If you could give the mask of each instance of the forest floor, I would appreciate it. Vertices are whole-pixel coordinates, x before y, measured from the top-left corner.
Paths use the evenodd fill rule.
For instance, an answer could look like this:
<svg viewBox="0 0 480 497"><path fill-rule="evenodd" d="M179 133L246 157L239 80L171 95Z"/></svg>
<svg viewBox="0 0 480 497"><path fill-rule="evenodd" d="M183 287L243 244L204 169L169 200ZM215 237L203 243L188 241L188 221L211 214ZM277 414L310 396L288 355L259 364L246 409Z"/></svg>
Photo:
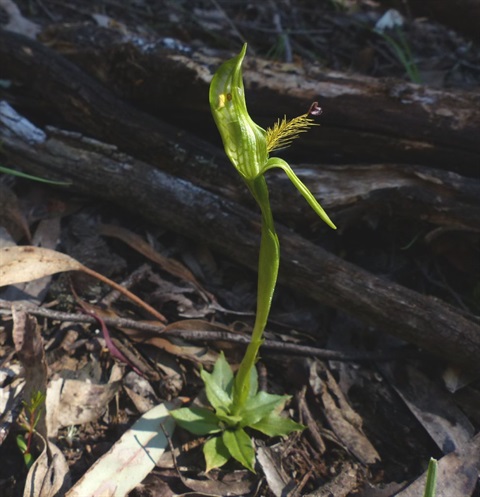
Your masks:
<svg viewBox="0 0 480 497"><path fill-rule="evenodd" d="M84 196L70 196L58 188L6 175L0 178L0 225L4 225L3 245L42 241L109 278L125 285L165 316L166 329L185 331L184 337L152 336L156 326L147 314L102 283L81 272L49 276L23 286L0 288L0 373L3 443L0 447L0 496L22 496L28 472L16 436L27 436L28 416L22 411L21 396L12 404L5 401L20 386L19 371L32 366L30 375L41 377L47 364L48 395L43 410L49 435L65 458L72 485L88 472L144 413L164 402L187 403L201 396L200 367L210 368L222 349L231 364L238 364L242 351L240 342L212 338L209 331L248 333L252 327L256 297L256 275L207 247L147 221L139 214ZM438 358L392 338L345 313L325 307L279 285L274 301L266 338L291 345L291 352L262 349L259 371L260 385L271 392L292 395L287 412L308 428L285 439L257 438L258 458L256 475L231 462L205 476L201 439L177 428L171 436L174 458L169 450L128 495L136 497L182 495L289 495L383 497L395 495L424 472L431 456L438 459L475 436L480 422L480 395L478 380L447 365L446 358ZM386 2L343 0L296 0L252 2L218 0L98 1L19 0L15 30L21 30L21 19L32 21L28 28L44 34L61 25L86 23L162 41L167 46L206 47L226 57L237 53L243 42L248 42L249 55L298 65L313 64L344 73L403 80L441 89L477 91L480 86L480 47L476 42L428 18L417 18L408 10L387 10ZM461 246L440 247L437 253L418 241L426 236L428 226L407 226L393 216L389 224L367 216L362 225L345 230L328 244L329 250L373 273L445 301L467 313L480 314L480 259L478 233ZM37 305L35 316L46 353L29 360L21 346L27 327L19 309L12 314L11 303ZM460 457L449 466L448 479L465 478L466 495L480 495L475 488L478 470L469 457ZM336 351L341 361L295 354L297 344ZM10 23L6 1L0 1L0 24ZM48 112L41 108L37 121L49 122ZM155 116L178 125L179 116ZM359 360L349 360L349 354L363 354Z"/></svg>

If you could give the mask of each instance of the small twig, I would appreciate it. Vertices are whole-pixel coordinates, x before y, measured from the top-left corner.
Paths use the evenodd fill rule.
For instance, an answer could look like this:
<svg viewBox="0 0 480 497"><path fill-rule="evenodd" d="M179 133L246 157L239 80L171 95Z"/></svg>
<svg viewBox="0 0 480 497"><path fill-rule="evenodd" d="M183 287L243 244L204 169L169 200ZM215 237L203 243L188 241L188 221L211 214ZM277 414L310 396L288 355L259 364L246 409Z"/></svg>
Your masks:
<svg viewBox="0 0 480 497"><path fill-rule="evenodd" d="M143 264L127 276L127 278L120 283L122 287L129 289L133 286L144 280L147 276L147 273L152 271L151 267L147 264ZM117 290L113 290L101 299L100 303L109 308L115 301L119 299L121 293Z"/></svg>
<svg viewBox="0 0 480 497"><path fill-rule="evenodd" d="M270 350L279 352L286 355L294 355L317 357L324 360L349 361L357 362L372 361L389 361L405 357L413 353L405 349L396 349L374 352L346 352L336 351L272 340L265 340L262 350ZM119 328L130 328L157 335L177 337L192 341L225 341L247 345L251 339L249 335L223 331L187 330L176 329L165 331L164 325L136 321L132 319L104 317L103 320L105 324ZM36 316L43 317L54 320L97 324L96 319L91 316L74 313L69 313L25 305L22 309ZM0 299L0 315L10 315L11 302Z"/></svg>
<svg viewBox="0 0 480 497"><path fill-rule="evenodd" d="M162 314L155 309L140 298L119 284L114 281L107 278L101 274L83 265L82 272L83 272L97 279L116 290L133 302L148 312L162 322L166 322L168 320Z"/></svg>

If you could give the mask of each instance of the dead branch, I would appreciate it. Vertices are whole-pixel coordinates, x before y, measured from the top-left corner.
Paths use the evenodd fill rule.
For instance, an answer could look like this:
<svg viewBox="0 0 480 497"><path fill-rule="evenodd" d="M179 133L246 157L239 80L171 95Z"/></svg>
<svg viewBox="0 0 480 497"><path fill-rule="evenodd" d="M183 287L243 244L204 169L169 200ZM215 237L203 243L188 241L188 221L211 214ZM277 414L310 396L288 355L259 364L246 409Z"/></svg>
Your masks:
<svg viewBox="0 0 480 497"><path fill-rule="evenodd" d="M30 173L72 181L71 190L113 202L137 212L154 222L208 245L243 265L255 270L257 259L259 227L258 215L238 204L116 151L114 147L82 138L80 134L45 133L17 115L3 103L0 114L3 118L0 133L3 149L9 160ZM340 309L376 326L380 330L399 337L451 360L478 370L478 358L480 351L480 324L467 315L437 299L419 294L386 280L379 278L344 261L282 226L278 226L283 258L280 280L283 284L324 304Z"/></svg>
<svg viewBox="0 0 480 497"><path fill-rule="evenodd" d="M430 88L390 79L384 80L324 70L320 65L284 64L249 55L244 62L244 75L250 113L267 127L284 114L293 117L306 111L311 102L319 101L324 111L319 121L323 126L305 137L299 160L320 157L323 162L350 162L355 163L388 162L426 165L476 176L480 159L480 144L477 138L480 125L480 93ZM216 136L211 122L207 96L209 82L220 61L234 54L213 55L209 52L184 46L182 51L167 50L146 40L143 44L126 42L115 32L98 28L68 26L43 34L46 41L98 79L120 96L180 127L204 136ZM98 138L111 142L104 135Z"/></svg>

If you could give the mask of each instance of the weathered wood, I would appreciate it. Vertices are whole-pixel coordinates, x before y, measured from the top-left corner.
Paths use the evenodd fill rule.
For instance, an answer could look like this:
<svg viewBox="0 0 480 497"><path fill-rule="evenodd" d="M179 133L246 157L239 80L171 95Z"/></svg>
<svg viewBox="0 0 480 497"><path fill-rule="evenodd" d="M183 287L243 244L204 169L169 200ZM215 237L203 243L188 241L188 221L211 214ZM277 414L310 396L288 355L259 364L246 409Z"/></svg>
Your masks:
<svg viewBox="0 0 480 497"><path fill-rule="evenodd" d="M64 121L88 135L119 146L120 150L126 151L166 172L182 177L197 185L240 203L252 204L250 195L241 185L235 172L219 149L192 135L152 117L117 98L105 88L61 56L37 43L20 36L0 31L0 71L0 77L11 78L23 84L23 92L48 104L48 118ZM478 229L479 183L451 173L393 163L352 169L351 166L302 165L296 170L331 213L356 203L355 208L360 213L365 206L374 211L384 211L388 207L408 219L418 219L419 215L426 221L445 226L467 227ZM288 225L315 222L315 216L304 202L285 201L295 194L290 183L280 175L272 174L269 179L273 186L271 196L274 209ZM206 89L206 74L202 79L197 75L190 85L193 95ZM167 100L175 99L171 93L176 86L158 83L167 93ZM160 61L176 60L179 56L166 53L165 58L155 59L154 69ZM209 74L203 55L200 63L196 62L195 74L202 68ZM186 103L206 102L206 95L195 99L189 94ZM181 56L180 66L185 71L191 71L185 57Z"/></svg>
<svg viewBox="0 0 480 497"><path fill-rule="evenodd" d="M480 144L478 138L480 127L480 92L471 92L435 89L391 79L381 80L358 75L327 71L319 65L283 64L248 55L244 62L244 75L250 112L266 127L285 114L293 117L306 111L311 102L318 100L324 111L319 121L322 127L307 134L302 142L303 146L296 149L298 159L305 161L318 156L322 161L358 163L385 162L422 164L476 176L480 162ZM210 131L216 137L208 107L208 86L214 70L221 62L218 55L184 46L182 51L165 50L161 44L130 42L116 32L89 27L67 28L45 35L48 42L123 97L185 129L208 136ZM222 60L234 54L222 54Z"/></svg>
<svg viewBox="0 0 480 497"><path fill-rule="evenodd" d="M72 181L71 190L114 202L172 230L209 245L214 249L255 270L258 251L259 221L257 214L238 204L161 171L147 164L120 153L113 147L82 138L79 134L62 134L46 133L32 125L3 103L0 109L0 138L6 158L28 172ZM471 317L436 299L422 295L375 276L333 255L282 226L278 226L283 256L280 279L283 284L324 304L338 308L374 325L381 331L392 334L449 359L479 370L478 359L480 351L480 324Z"/></svg>

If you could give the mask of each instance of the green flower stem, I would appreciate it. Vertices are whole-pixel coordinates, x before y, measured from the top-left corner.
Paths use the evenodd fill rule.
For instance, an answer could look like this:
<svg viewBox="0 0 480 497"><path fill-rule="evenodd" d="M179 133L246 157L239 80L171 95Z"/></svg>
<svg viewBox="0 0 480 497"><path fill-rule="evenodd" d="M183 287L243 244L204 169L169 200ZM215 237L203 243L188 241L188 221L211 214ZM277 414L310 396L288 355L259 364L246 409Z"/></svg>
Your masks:
<svg viewBox="0 0 480 497"><path fill-rule="evenodd" d="M195 434L214 436L203 445L207 470L222 466L232 457L248 469L254 471L255 453L251 438L244 428L250 428L269 436L286 436L293 431L303 430L303 426L279 415L289 398L288 394L281 396L258 391L258 377L255 367L268 319L278 275L280 255L279 241L275 230L267 184L263 174L271 168L279 168L283 170L311 207L329 226L335 229L334 225L318 202L285 161L277 157L269 158L269 152L288 145L300 133L313 125L310 115L318 114L319 110L317 103L312 104L308 112L289 121L285 118L266 131L252 120L247 109L241 67L246 51L246 44L236 57L223 63L212 79L209 95L210 107L221 136L226 154L243 179L261 210L261 237L258 268L257 309L251 339L235 376L222 353L215 364L212 373L203 370L201 374L207 399L213 409L192 407L171 411L178 424Z"/></svg>
<svg viewBox="0 0 480 497"><path fill-rule="evenodd" d="M250 392L250 380L251 372L255 365L263 339L263 335L267 322L278 274L280 255L279 242L275 229L269 199L268 188L264 176L261 175L250 181L246 181L248 187L258 204L262 213L262 227L258 269L257 311L251 339L236 375L233 405L235 414L239 412L245 404Z"/></svg>

